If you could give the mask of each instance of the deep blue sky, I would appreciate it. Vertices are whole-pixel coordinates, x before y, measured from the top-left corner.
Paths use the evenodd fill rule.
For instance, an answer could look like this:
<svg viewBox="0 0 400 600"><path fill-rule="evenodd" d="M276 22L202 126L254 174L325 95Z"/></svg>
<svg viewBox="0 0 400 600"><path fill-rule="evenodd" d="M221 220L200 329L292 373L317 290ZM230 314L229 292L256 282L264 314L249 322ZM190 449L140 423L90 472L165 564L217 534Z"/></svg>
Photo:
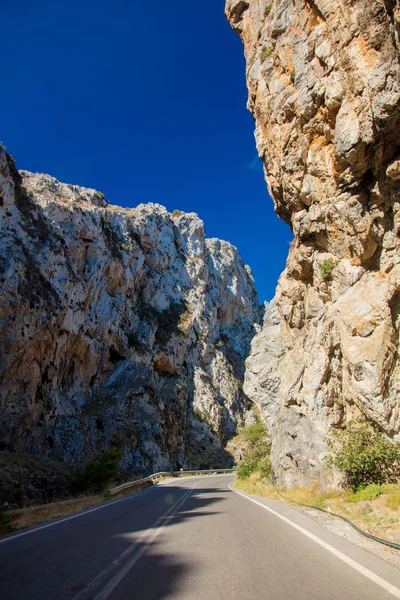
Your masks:
<svg viewBox="0 0 400 600"><path fill-rule="evenodd" d="M136 0L71 0L64 2L49 0L0 0L2 56L2 93L0 97L1 121L0 138L15 158L19 168L48 173L62 181L100 189L113 204L131 206L150 201L165 205L170 210L196 211L205 223L207 235L228 240L238 247L244 259L253 270L261 300L272 298L280 273L283 269L291 237L290 229L275 216L255 149L253 120L246 107L245 67L241 42L226 21L223 13L224 0L202 3L191 0L154 0L147 2Z"/></svg>

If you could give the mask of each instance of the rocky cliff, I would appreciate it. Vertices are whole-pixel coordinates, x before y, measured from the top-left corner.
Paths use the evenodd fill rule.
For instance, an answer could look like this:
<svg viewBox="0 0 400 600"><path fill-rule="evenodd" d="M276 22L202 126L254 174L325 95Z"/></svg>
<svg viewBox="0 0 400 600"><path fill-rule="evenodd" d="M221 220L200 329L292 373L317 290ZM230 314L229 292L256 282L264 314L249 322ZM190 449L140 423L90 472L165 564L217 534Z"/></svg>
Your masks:
<svg viewBox="0 0 400 600"><path fill-rule="evenodd" d="M253 343L254 352L247 363L253 379L251 397L261 405L266 403L266 419L274 412L273 459L280 484L302 484L320 476L326 450L325 437L331 427L341 427L360 412L378 424L390 436L397 439L400 429L400 367L399 354L400 274L400 134L399 1L389 0L227 0L226 15L244 43L250 109L255 119L257 148L264 163L267 182L278 215L291 225L294 235L285 270L280 279L276 297L284 355L279 359L278 386L274 369L269 373L253 363L260 361L261 331ZM270 396L262 401L264 388L276 391L274 410ZM263 360L266 365L272 360L267 348ZM254 382L255 369L262 375Z"/></svg>
<svg viewBox="0 0 400 600"><path fill-rule="evenodd" d="M170 468L208 466L227 463L223 447L228 437L245 419L249 404L242 391L245 360L258 316L258 301L251 273L231 244L215 239L205 239L203 223L195 213L169 212L156 203L125 209L108 204L101 193L74 185L65 185L49 176L17 171L11 157L0 146L0 448L56 458L72 464L81 464L109 446L119 447L125 472L155 471Z"/></svg>

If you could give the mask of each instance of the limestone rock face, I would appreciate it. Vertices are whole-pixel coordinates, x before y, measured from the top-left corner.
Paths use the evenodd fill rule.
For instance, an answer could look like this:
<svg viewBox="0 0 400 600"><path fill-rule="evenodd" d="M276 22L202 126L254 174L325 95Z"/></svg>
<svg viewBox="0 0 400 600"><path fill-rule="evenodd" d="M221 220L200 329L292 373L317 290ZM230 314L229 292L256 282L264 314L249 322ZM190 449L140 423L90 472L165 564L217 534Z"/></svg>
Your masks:
<svg viewBox="0 0 400 600"><path fill-rule="evenodd" d="M294 235L285 270L279 281L276 302L281 320L281 335L286 351L279 364L279 379L273 433L273 458L279 481L287 485L304 484L319 476L326 450L325 437L330 427L340 427L360 412L377 423L393 438L400 432L400 363L398 358L400 298L400 87L399 42L400 6L398 1L374 0L227 0L226 15L243 40L247 66L248 106L255 118L257 148L264 163L267 182L278 215L291 225Z"/></svg>
<svg viewBox="0 0 400 600"><path fill-rule="evenodd" d="M274 428L275 421L276 399L280 384L279 363L286 352L280 330L280 318L275 301L266 304L262 326L257 326L258 331L252 341L250 354L246 361L245 379L243 388L245 393L257 406L270 431Z"/></svg>
<svg viewBox="0 0 400 600"><path fill-rule="evenodd" d="M258 314L258 301L251 273L231 244L215 239L205 239L203 223L196 214L176 211L171 215L159 204L140 205L129 210L109 205L98 191L62 184L50 176L17 171L11 158L0 147L0 448L59 458L68 463L81 464L109 446L117 446L123 455L122 466L126 472L227 464L223 446L232 431L243 423L250 405L242 390L245 363Z"/></svg>

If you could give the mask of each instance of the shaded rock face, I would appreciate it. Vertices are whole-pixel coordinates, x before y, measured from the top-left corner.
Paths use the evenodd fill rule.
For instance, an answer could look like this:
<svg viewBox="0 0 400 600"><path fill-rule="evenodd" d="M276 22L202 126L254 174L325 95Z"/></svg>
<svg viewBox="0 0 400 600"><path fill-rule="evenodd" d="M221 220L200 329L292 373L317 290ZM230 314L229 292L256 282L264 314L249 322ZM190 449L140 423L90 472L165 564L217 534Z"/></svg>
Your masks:
<svg viewBox="0 0 400 600"><path fill-rule="evenodd" d="M400 145L399 2L383 0L251 0L247 1L227 0L226 15L243 40L247 65L248 106L255 118L257 148L264 163L267 182L278 215L291 225L294 236L286 266L278 285L276 301L281 320L281 336L286 352L279 365L280 384L276 395L273 458L279 481L287 485L304 484L320 476L325 451L325 436L330 427L340 427L360 412L377 423L390 436L396 438L400 429L400 363L398 359L400 299Z"/></svg>
<svg viewBox="0 0 400 600"><path fill-rule="evenodd" d="M0 199L1 229L0 252L0 448L53 457L74 464L81 464L111 445L119 447L125 472L155 471L170 468L208 466L227 463L223 447L228 437L244 419L250 404L242 392L245 362L258 313L258 303L252 275L233 246L217 239L205 239L203 223L196 214L176 211L171 215L159 204L140 205L132 210L109 205L97 191L63 184L49 176L17 171L11 158L0 148Z"/></svg>

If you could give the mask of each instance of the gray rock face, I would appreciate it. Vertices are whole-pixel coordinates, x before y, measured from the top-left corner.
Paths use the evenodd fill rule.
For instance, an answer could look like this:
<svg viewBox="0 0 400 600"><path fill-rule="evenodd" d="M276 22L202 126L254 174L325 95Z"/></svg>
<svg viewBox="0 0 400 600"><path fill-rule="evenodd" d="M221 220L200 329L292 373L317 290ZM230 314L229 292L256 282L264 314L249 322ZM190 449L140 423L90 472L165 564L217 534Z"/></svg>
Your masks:
<svg viewBox="0 0 400 600"><path fill-rule="evenodd" d="M344 427L349 420L361 413L376 422L389 436L397 438L400 430L400 363L398 359L400 288L400 148L400 82L399 49L400 4L378 0L250 0L243 2L227 0L226 15L243 40L247 66L248 106L255 118L257 147L265 166L266 179L278 214L291 225L294 235L285 270L278 284L276 302L281 320L281 333L286 352L278 364L280 381L276 402L273 441L273 458L279 481L285 485L304 484L320 476L326 451L325 438L331 427Z"/></svg>
<svg viewBox="0 0 400 600"><path fill-rule="evenodd" d="M59 458L67 463L80 464L115 444L123 454L122 465L126 472L156 471L162 469L227 463L223 446L238 424L243 423L250 406L242 391L244 367L258 314L258 301L251 273L232 244L214 239L205 239L203 223L196 214L176 211L171 215L159 204L140 205L131 210L109 205L97 191L60 183L50 176L17 171L11 158L0 147L0 448Z"/></svg>
<svg viewBox="0 0 400 600"><path fill-rule="evenodd" d="M263 325L258 327L258 331L252 341L250 354L246 361L246 367L243 391L257 406L270 431L272 430L276 422L275 416L277 395L281 381L279 371L279 363L286 352L280 330L280 318L275 301L265 304Z"/></svg>

